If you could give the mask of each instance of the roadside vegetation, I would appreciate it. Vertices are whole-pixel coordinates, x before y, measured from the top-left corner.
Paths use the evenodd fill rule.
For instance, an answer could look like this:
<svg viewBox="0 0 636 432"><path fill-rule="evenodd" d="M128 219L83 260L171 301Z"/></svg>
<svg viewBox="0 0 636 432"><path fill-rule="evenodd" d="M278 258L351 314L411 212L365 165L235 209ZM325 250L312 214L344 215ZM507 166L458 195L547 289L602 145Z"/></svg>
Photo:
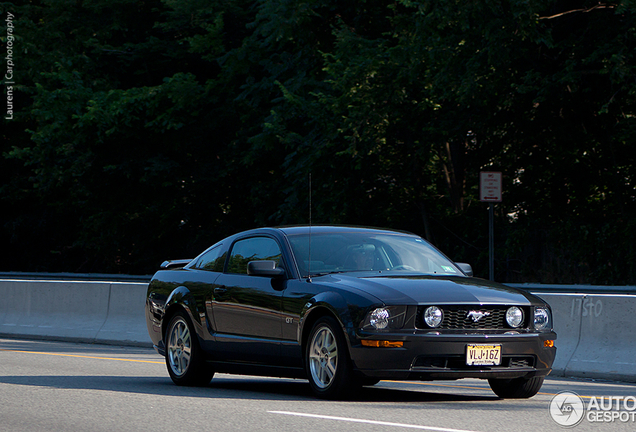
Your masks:
<svg viewBox="0 0 636 432"><path fill-rule="evenodd" d="M636 2L516 0L501 1L319 0L97 0L75 1L32 0L0 4L4 23L8 11L13 15L13 119L2 119L0 171L0 271L93 272L151 274L163 259L191 257L224 236L250 227L309 223L309 177L311 173L312 224L335 223L389 227L412 231L428 239L455 260L472 263L477 276L488 276L488 205L479 201L479 171L503 172L503 202L496 205L495 235L496 280L506 282L636 284L636 27Z"/></svg>

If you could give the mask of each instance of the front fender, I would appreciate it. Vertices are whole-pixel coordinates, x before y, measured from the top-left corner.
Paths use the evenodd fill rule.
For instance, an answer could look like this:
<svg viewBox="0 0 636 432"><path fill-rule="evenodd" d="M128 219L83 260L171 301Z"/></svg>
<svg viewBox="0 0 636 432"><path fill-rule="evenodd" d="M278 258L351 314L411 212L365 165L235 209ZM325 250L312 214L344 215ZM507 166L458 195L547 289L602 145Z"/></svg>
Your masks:
<svg viewBox="0 0 636 432"><path fill-rule="evenodd" d="M374 303L362 304L359 298L346 300L348 299L342 294L334 291L325 291L317 294L306 302L301 311L297 338L302 347L315 321L321 316L328 314L333 315L338 321L341 326L346 339L349 345L357 338L355 329L360 326L370 308L382 306L382 303Z"/></svg>

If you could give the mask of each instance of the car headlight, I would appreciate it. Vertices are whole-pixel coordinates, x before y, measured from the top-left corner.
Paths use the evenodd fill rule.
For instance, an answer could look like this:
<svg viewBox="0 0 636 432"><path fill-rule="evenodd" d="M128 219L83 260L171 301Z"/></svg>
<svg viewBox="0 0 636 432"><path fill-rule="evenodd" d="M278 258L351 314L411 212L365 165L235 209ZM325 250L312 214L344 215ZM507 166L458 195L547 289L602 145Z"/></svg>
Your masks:
<svg viewBox="0 0 636 432"><path fill-rule="evenodd" d="M398 329L403 327L406 312L406 306L386 306L384 307L377 308L368 313L362 328L370 330Z"/></svg>
<svg viewBox="0 0 636 432"><path fill-rule="evenodd" d="M384 329L388 326L390 314L387 308L379 308L370 313L370 323L374 328L379 330Z"/></svg>
<svg viewBox="0 0 636 432"><path fill-rule="evenodd" d="M430 327L434 328L438 327L441 323L443 319L443 313L441 309L435 306L430 306L425 310L423 315L425 323Z"/></svg>
<svg viewBox="0 0 636 432"><path fill-rule="evenodd" d="M534 307L534 328L537 330L544 330L550 327L550 313L548 309L544 307Z"/></svg>
<svg viewBox="0 0 636 432"><path fill-rule="evenodd" d="M506 321L510 327L515 328L520 327L523 323L524 319L524 315L522 310L518 306L513 306L508 309L506 313Z"/></svg>

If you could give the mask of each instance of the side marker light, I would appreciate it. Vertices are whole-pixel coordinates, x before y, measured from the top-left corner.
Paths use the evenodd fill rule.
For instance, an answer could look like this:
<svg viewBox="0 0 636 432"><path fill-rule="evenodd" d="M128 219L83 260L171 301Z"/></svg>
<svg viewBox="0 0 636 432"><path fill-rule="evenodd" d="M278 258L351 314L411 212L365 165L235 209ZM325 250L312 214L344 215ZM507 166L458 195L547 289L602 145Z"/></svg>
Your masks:
<svg viewBox="0 0 636 432"><path fill-rule="evenodd" d="M362 340L361 343L363 346L381 348L399 348L403 347L403 342L399 341L390 341L368 340Z"/></svg>

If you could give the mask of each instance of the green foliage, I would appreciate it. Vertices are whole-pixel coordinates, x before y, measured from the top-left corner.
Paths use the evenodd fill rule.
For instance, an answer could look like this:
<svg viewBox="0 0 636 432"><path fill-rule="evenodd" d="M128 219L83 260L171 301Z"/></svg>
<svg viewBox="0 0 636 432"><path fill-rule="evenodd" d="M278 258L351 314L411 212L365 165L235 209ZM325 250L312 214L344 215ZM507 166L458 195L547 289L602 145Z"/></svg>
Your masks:
<svg viewBox="0 0 636 432"><path fill-rule="evenodd" d="M151 273L162 259L192 256L228 234L253 226L308 223L310 173L313 222L385 226L410 230L427 237L456 260L472 262L478 274L487 274L487 210L478 200L478 173L484 169L504 172L504 202L497 205L496 234L497 280L614 284L636 284L634 245L636 241L635 126L636 6L631 2L572 2L540 0L448 1L220 0L82 1L32 0L26 4L0 3L0 11L15 14L16 112L14 120L3 120L0 200L2 207L3 270Z"/></svg>

